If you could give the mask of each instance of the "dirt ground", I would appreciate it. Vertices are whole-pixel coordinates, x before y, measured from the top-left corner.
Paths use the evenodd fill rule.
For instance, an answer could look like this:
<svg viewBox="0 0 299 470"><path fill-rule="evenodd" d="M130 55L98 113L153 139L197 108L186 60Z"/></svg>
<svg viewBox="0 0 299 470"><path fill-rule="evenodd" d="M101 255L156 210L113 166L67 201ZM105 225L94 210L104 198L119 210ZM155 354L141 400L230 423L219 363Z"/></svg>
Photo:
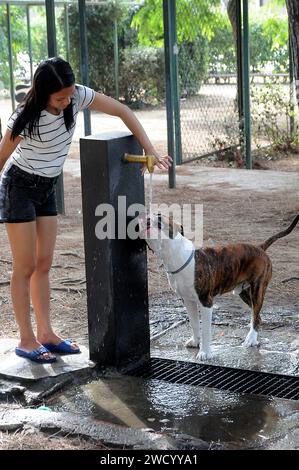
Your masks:
<svg viewBox="0 0 299 470"><path fill-rule="evenodd" d="M157 181L155 185L153 202L166 203L204 203L204 245L227 242L260 242L285 227L298 212L299 206L298 195L290 194L287 189L279 198L273 198L270 192L266 193L254 192L250 194L237 190L228 192L225 184L221 187L217 186L217 191L207 192L200 188L185 188L169 189L167 184ZM80 344L88 345L85 274L82 218L81 189L80 177L65 171L64 179L66 216L60 216L56 249L51 276L52 289L51 304L53 324L57 332L63 336L73 338ZM280 245L280 249L272 250L271 257L273 264L273 278L267 291L265 305L267 309L275 307L288 310L296 307L297 312L299 307L298 288L298 232L293 231ZM11 304L9 288L9 281L11 270L11 260L9 246L4 227L0 225L0 286L1 338L18 336ZM158 266L155 256L148 252L149 285L150 305L161 299L160 304L173 297L164 272ZM264 158L262 162L266 177L266 169L285 171L299 172L299 157L297 153L282 157ZM89 443L57 436L53 441L53 448L84 449L95 448L93 442ZM180 168L180 174L187 172L193 167L202 166L208 167L229 166L228 162L206 159L187 164ZM0 449L18 449L16 441L12 435L2 434L0 440ZM22 439L21 448L32 449L32 440L26 434ZM77 152L72 152L70 158L76 163L79 158ZM146 196L148 193L148 183L146 183ZM281 282L294 277L297 279Z"/></svg>
<svg viewBox="0 0 299 470"><path fill-rule="evenodd" d="M6 432L0 432L0 450L45 450L43 449L51 450L94 450L99 451L106 450L106 447L98 442L94 442L90 439L84 439L80 437L64 435L61 433L48 434L41 432L34 428L30 427L26 428L12 433Z"/></svg>
<svg viewBox="0 0 299 470"><path fill-rule="evenodd" d="M221 188L217 184L217 192L205 192L199 188L169 189L166 183L155 182L153 202L166 203L202 203L204 207L204 245L232 242L260 242L285 227L298 211L299 207L298 197L285 191L280 198L273 198L271 192L265 193L257 192L250 194L239 191L226 191L225 185ZM66 215L60 216L57 241L51 276L52 293L51 298L53 324L60 335L75 338L79 343L87 344L87 321L84 252L82 220L81 185L80 178L64 173ZM270 251L273 264L273 277L267 292L265 302L270 306L290 307L298 305L298 280L292 280L282 284L283 280L298 276L298 237L295 230L281 244L282 249ZM0 337L18 337L10 298L9 281L11 270L11 260L9 246L4 226L0 225L1 248L0 257L0 294L1 326ZM156 257L148 251L149 287L150 298L172 295L165 273L158 266ZM265 168L299 172L299 158L297 154L288 157L262 162ZM217 166L215 161L202 160L184 165L180 169L180 174L188 172L190 167L203 166ZM227 162L218 162L218 166L227 166ZM80 157L73 153L71 158L76 160ZM146 198L148 194L146 182Z"/></svg>

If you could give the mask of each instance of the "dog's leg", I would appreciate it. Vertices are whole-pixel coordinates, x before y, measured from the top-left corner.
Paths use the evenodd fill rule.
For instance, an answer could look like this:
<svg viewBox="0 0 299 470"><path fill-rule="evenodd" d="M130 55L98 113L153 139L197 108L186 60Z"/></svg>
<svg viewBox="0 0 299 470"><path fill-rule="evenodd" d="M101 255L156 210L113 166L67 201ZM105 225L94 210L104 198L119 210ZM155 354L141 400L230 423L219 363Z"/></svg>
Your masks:
<svg viewBox="0 0 299 470"><path fill-rule="evenodd" d="M193 333L193 335L185 344L186 347L198 348L199 347L200 339L200 329L199 308L198 303L196 300L192 300L188 299L189 300L184 300L184 303L186 307L189 317Z"/></svg>
<svg viewBox="0 0 299 470"><path fill-rule="evenodd" d="M250 307L252 308L251 293L250 289L245 289L247 290L243 290L239 295L242 300Z"/></svg>
<svg viewBox="0 0 299 470"><path fill-rule="evenodd" d="M252 318L250 330L245 339L242 346L249 347L258 346L258 330L260 322L260 312L262 307L265 294L267 286L271 278L271 265L269 265L267 270L265 269L264 275L255 282L251 287L248 293L241 293L240 295L243 300L249 305L249 298L251 303L252 309Z"/></svg>
<svg viewBox="0 0 299 470"><path fill-rule="evenodd" d="M259 321L259 312L257 312L256 305L254 305L253 295L251 286L250 289L247 289L240 293L241 298L246 304L252 308L252 318L251 323L250 330L241 346L247 347L251 347L258 346L259 344L257 340L258 336L258 332L257 332ZM253 321L255 317L256 321Z"/></svg>
<svg viewBox="0 0 299 470"><path fill-rule="evenodd" d="M212 315L213 307L209 308L201 307L201 317L202 321L201 330L201 339L200 350L196 358L200 360L204 360L208 359L212 357L211 348L211 331Z"/></svg>

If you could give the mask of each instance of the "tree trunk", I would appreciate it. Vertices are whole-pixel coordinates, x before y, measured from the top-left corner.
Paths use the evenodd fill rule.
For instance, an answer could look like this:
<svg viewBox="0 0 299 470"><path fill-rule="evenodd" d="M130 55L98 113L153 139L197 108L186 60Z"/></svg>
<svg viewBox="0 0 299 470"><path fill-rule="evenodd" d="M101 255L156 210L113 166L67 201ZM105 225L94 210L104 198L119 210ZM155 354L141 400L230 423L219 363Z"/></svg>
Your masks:
<svg viewBox="0 0 299 470"><path fill-rule="evenodd" d="M236 50L237 36L237 26L236 7L236 0L228 0L228 2L226 6L227 8L227 12L232 28L234 39L235 50Z"/></svg>
<svg viewBox="0 0 299 470"><path fill-rule="evenodd" d="M292 47L292 51L294 68L294 75L296 87L296 94L298 103L299 105L299 4L298 0L286 0L286 4L288 13L290 34L290 38Z"/></svg>

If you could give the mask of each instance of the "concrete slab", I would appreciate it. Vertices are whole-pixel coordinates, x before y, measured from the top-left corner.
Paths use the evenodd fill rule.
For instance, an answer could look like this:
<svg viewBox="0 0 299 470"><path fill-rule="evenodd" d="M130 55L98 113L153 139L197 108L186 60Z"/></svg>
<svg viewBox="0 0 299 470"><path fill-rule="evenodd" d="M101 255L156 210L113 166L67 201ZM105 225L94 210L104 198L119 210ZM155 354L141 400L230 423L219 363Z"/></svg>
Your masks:
<svg viewBox="0 0 299 470"><path fill-rule="evenodd" d="M37 364L27 359L16 356L14 350L17 344L17 340L9 338L0 340L0 376L9 378L31 380L35 381L47 377L54 377L74 371L81 370L93 367L94 363L89 360L89 352L87 348L83 346L80 346L82 352L80 354L61 356L57 355L57 362L50 364Z"/></svg>

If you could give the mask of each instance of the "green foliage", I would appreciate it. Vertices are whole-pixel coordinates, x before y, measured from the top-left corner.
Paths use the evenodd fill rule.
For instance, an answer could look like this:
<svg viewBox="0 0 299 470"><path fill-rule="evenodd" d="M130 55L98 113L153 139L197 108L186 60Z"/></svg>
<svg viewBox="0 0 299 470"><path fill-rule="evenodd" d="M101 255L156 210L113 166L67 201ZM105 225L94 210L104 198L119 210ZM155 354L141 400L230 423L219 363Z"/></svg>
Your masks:
<svg viewBox="0 0 299 470"><path fill-rule="evenodd" d="M183 41L191 42L197 38L199 30L202 37L210 38L213 34L212 26L216 17L216 7L220 5L220 0L211 0L208 2L205 0L176 0L177 22L177 35L179 44ZM132 25L137 31L139 44L149 46L149 45L161 47L163 44L163 21L162 0L145 0L142 6L134 16L132 21Z"/></svg>
<svg viewBox="0 0 299 470"><path fill-rule="evenodd" d="M250 55L250 64L252 72L261 72L271 68L273 72L287 72L289 64L288 51L288 25L287 18L275 15L270 18L259 17L250 19L250 41L249 45ZM236 71L236 58L233 35L231 25L226 14L219 16L214 26L213 35L209 43L209 71L213 73L232 73Z"/></svg>
<svg viewBox="0 0 299 470"><path fill-rule="evenodd" d="M289 87L271 84L260 86L251 86L251 116L253 128L253 135L256 142L261 138L268 141L272 145L276 147L289 147L294 143L298 144L299 138L298 127L294 134L291 129L290 122L291 118L295 119L295 115L294 106L290 100L289 91Z"/></svg>
<svg viewBox="0 0 299 470"><path fill-rule="evenodd" d="M252 72L260 72L264 70L266 65L270 61L271 47L271 38L263 34L263 25L256 23L250 23L250 35L249 39L250 41L249 45L250 55L250 67Z"/></svg>
<svg viewBox="0 0 299 470"><path fill-rule="evenodd" d="M164 99L164 82L163 78L164 72L164 58L163 49L150 47L137 47L125 49L122 54L122 61L120 69L120 93L123 97L126 103L139 107L141 103L145 103L156 104Z"/></svg>
<svg viewBox="0 0 299 470"><path fill-rule="evenodd" d="M114 22L117 21L119 26L118 29L119 37L122 38L124 34L124 29L122 22L125 16L125 10L120 4L113 1L107 1L106 3L98 5L89 5L86 11L86 23L89 59L89 72L90 86L106 94L113 95L115 90L114 71ZM79 31L78 10L77 5L70 5L69 10L70 44L71 42L70 60L78 82L80 80ZM59 21L63 23L63 14Z"/></svg>
<svg viewBox="0 0 299 470"><path fill-rule="evenodd" d="M289 68L289 60L288 37L288 19L276 16L275 17L269 18L263 23L263 34L264 38L271 37L270 52L270 60L273 64L273 72L287 72Z"/></svg>
<svg viewBox="0 0 299 470"><path fill-rule="evenodd" d="M120 69L120 93L124 98L125 102L137 106L143 103L156 104L165 100L164 72L164 48L140 47L128 48L123 51ZM207 62L207 50L206 41L202 38L198 38L192 42L182 42L179 49L179 53L178 57L180 65L179 72L179 80L181 96L189 96L197 93L206 74Z"/></svg>
<svg viewBox="0 0 299 470"><path fill-rule="evenodd" d="M139 44L146 46L162 47L164 43L163 42L164 33L163 24L163 17L162 4L161 0L146 0L142 6L135 14L132 20L131 26L137 31Z"/></svg>
<svg viewBox="0 0 299 470"><path fill-rule="evenodd" d="M17 64L18 64L17 58L19 53L24 49L23 45L27 40L27 32L23 25L24 23L24 15L25 11L24 8L12 6L11 9L11 18L12 40L12 48L13 62L18 70ZM0 75L0 81L4 88L9 88L9 73L8 50L7 18L6 9L6 5L0 5L0 56L1 60ZM23 68L20 72L24 72Z"/></svg>
<svg viewBox="0 0 299 470"><path fill-rule="evenodd" d="M10 9L11 13L10 17L11 21L12 49L14 77L16 82L28 78L28 66L29 61L28 52L28 42L26 16L26 9L21 6L16 6L12 5ZM35 65L47 56L47 49L45 17L45 9L42 7L31 7L31 12L35 12L31 25L32 54ZM8 50L7 18L5 5L0 5L0 61L1 65L0 70L0 82L2 87L9 89L9 73Z"/></svg>
<svg viewBox="0 0 299 470"><path fill-rule="evenodd" d="M209 73L232 73L236 72L236 53L235 51L233 34L231 24L227 15L219 14L215 23L212 37L208 44L209 50Z"/></svg>
<svg viewBox="0 0 299 470"><path fill-rule="evenodd" d="M164 99L165 95L164 84L164 48L159 47L159 41L148 41L150 45L138 45L137 34L131 24L143 8L136 7L128 11L113 1L109 1L104 4L87 7L87 31L90 71L90 86L106 94L114 96L115 92L114 61L114 21L117 20L118 28L118 40L120 60L119 71L119 84L120 98L131 104L137 105L143 102L150 103L157 103ZM180 70L179 75L181 88L184 95L189 95L198 91L207 69L207 50L205 40L198 34L191 39L191 35L185 34L186 39L180 42L179 53ZM79 43L78 14L77 5L69 6L70 41L71 45L71 55L70 60L78 80L80 76L79 63ZM147 23L150 27L157 19L157 10L148 11ZM162 16L160 16L162 32L163 37L163 25ZM61 26L64 20L63 15L60 19ZM162 4L159 0L160 10ZM155 43L155 47L151 44Z"/></svg>
<svg viewBox="0 0 299 470"><path fill-rule="evenodd" d="M207 70L207 38L212 37L212 25L217 16L215 7L220 4L219 0L215 0L208 2L204 0L177 0L176 4L177 16L177 34L178 44L179 82L181 95L188 96L198 92ZM164 33L163 22L163 13L161 0L145 0L142 6L135 14L132 21L132 25L137 31L139 44L147 46L163 47L164 43L163 38Z"/></svg>
<svg viewBox="0 0 299 470"><path fill-rule="evenodd" d="M191 42L184 41L180 43L178 56L179 68L179 87L181 96L185 97L196 94L198 92L207 72L208 60L208 48L206 39L199 36Z"/></svg>
<svg viewBox="0 0 299 470"><path fill-rule="evenodd" d="M44 6L40 6L30 7L31 25L31 32L32 52L33 62L37 65L40 61L45 59L48 55L47 43L46 26L46 14ZM28 44L26 40L23 46L26 51L28 50Z"/></svg>

